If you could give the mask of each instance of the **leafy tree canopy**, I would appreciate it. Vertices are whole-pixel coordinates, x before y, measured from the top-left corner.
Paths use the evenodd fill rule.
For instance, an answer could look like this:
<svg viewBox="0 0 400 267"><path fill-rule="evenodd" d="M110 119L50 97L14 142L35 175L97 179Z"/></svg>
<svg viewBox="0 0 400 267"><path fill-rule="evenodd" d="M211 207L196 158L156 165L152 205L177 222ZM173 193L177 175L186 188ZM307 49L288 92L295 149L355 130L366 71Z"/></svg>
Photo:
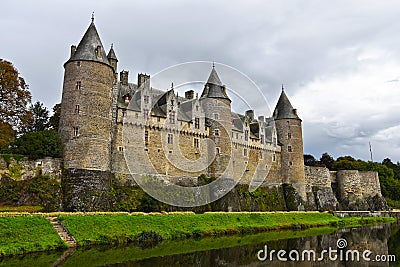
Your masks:
<svg viewBox="0 0 400 267"><path fill-rule="evenodd" d="M59 103L53 106L55 107L52 108L53 112L53 115L50 117L49 122L49 126L50 128L55 130L58 131L60 117L61 111L61 104Z"/></svg>
<svg viewBox="0 0 400 267"><path fill-rule="evenodd" d="M61 157L61 142L60 138L58 134L54 129L35 132L31 132L27 133L16 139L16 140L12 145L12 152L15 154L27 155L30 159L35 159L47 157Z"/></svg>
<svg viewBox="0 0 400 267"><path fill-rule="evenodd" d="M27 129L27 132L37 132L46 130L48 128L49 118L49 111L41 102L37 101L34 105L31 105L30 110L32 114L32 116L29 122L29 125Z"/></svg>
<svg viewBox="0 0 400 267"><path fill-rule="evenodd" d="M26 126L32 115L31 111L29 109L29 105L31 101L31 94L29 90L29 86L26 84L24 79L19 74L17 69L12 64L12 63L2 59L0 59L0 120L4 123L11 125L14 130L21 132Z"/></svg>

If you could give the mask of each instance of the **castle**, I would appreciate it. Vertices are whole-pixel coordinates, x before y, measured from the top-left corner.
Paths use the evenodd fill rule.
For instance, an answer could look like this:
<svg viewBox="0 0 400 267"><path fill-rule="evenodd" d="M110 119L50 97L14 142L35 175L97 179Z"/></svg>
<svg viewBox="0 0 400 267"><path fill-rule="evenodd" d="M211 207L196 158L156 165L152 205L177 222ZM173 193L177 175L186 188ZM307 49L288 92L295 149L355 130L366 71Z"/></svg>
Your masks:
<svg viewBox="0 0 400 267"><path fill-rule="evenodd" d="M173 183L189 186L196 186L199 175L204 174L210 177L232 179L242 184L255 182L264 187L278 187L285 183L293 188L295 208L331 206L336 207L338 202L331 184L341 185L342 193L355 194L359 197L381 197L378 176L369 172L367 186L361 186L360 178L363 174L346 175L331 173L325 168L305 168L303 158L302 122L283 89L271 117L260 116L256 118L253 109L239 115L232 111L232 103L214 65L200 95L191 90L186 91L184 97L178 96L173 87L167 90L152 87L150 75L138 74L136 83L129 83L129 71L121 71L118 76L118 60L113 47L106 53L92 18L92 22L78 45L71 47L70 57L64 65L65 69L59 130L63 148L63 185L65 210L88 210L103 209L100 199L110 193L111 176L125 182L139 175L155 175ZM345 186L349 179L359 185L356 193L353 186ZM358 175L358 182L352 179Z"/></svg>

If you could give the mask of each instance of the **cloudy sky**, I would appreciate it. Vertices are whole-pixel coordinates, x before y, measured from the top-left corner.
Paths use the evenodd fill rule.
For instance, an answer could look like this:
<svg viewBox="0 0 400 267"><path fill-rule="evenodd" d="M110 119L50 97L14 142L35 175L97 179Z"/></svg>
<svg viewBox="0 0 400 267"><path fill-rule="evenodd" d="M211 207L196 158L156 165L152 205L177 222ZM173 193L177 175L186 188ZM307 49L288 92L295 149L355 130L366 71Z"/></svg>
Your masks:
<svg viewBox="0 0 400 267"><path fill-rule="evenodd" d="M6 0L1 2L0 31L0 57L12 62L29 84L35 101L40 100L49 108L60 101L63 76L63 64L69 57L70 45L77 44L90 23L91 12L95 11L95 23L106 49L113 43L119 62L119 69L130 70L132 83L137 72L155 73L172 65L194 61L213 61L231 66L246 74L261 90L267 99L270 106L274 106L280 93L281 83L285 85L287 95L303 120L304 151L318 157L326 151L334 156L351 155L357 158L370 159L368 141L372 144L374 160L379 161L389 156L394 161L400 161L400 102L400 1L343 1L186 1L182 0L158 1L99 0L95 1L34 1ZM242 92L248 98L252 97L250 93Z"/></svg>

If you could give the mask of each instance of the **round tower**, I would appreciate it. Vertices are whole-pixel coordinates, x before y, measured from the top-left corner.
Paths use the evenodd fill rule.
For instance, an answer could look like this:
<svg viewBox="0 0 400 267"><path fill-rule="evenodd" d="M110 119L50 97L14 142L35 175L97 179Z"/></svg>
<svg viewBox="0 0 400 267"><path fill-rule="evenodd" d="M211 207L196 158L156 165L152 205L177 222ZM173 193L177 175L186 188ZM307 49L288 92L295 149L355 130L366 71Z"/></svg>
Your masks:
<svg viewBox="0 0 400 267"><path fill-rule="evenodd" d="M297 114L297 111L292 106L282 86L282 91L274 112L273 116L275 120L278 142L282 147L281 160L282 168L282 183L291 184L301 198L296 205L302 204L304 207L306 199L303 149L302 128L302 121Z"/></svg>
<svg viewBox="0 0 400 267"><path fill-rule="evenodd" d="M112 98L112 88L114 81L114 67L110 64L92 18L92 22L77 47L72 46L70 59L64 64L65 71L64 77L59 130L62 143L65 174L63 178L64 198L63 209L68 210L93 210L106 209L107 204L101 200L109 191L109 184L111 157Z"/></svg>
<svg viewBox="0 0 400 267"><path fill-rule="evenodd" d="M209 149L209 158L213 158L215 155L215 159L209 167L209 175L216 177L232 178L233 174L229 164L231 159L231 139L232 125L231 102L226 92L226 87L221 82L214 66L213 66L212 70L199 100L205 113L207 126L209 126L210 132L210 138L215 142L215 150Z"/></svg>

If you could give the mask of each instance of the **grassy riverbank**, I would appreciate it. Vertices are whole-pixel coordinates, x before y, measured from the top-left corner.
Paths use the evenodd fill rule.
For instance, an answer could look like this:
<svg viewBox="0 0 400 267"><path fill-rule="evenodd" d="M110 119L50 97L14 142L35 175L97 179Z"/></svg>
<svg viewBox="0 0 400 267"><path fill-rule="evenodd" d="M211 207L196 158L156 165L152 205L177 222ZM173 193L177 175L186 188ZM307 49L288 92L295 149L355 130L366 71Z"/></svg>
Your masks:
<svg viewBox="0 0 400 267"><path fill-rule="evenodd" d="M97 244L123 244L133 242L151 242L155 239L162 239L166 240L220 236L236 234L245 234L284 229L291 229L295 230L321 226L327 226L331 228L349 227L390 222L395 219L387 217L361 217L339 218L327 213L309 212L311 213L284 212L280 213L207 213L203 214L181 213L160 214L154 215L110 213L89 214L75 213L60 213L50 215L58 218L75 238L78 244L82 246ZM49 214L31 215L24 213L22 217L17 215L0 217L0 256L65 248L65 246L48 220L42 216L50 216Z"/></svg>
<svg viewBox="0 0 400 267"><path fill-rule="evenodd" d="M392 221L395 219L384 217L359 217L339 218L327 213L298 213L285 212L281 213L216 213L194 214L177 214L146 216L125 216L121 215L113 216L106 215L82 216L60 216L59 218L75 238L79 245L100 244L122 244L137 241L138 237L142 239L148 237L150 240L156 236L162 237L162 239L180 239L194 237L194 238L235 234L244 234L283 229L304 229L312 227L325 226L338 227L359 226L374 223L382 223Z"/></svg>
<svg viewBox="0 0 400 267"><path fill-rule="evenodd" d="M65 244L59 237L56 231L46 218L36 216L30 217L0 217L0 256L7 255L20 254L30 252L51 250L61 248L66 248Z"/></svg>

